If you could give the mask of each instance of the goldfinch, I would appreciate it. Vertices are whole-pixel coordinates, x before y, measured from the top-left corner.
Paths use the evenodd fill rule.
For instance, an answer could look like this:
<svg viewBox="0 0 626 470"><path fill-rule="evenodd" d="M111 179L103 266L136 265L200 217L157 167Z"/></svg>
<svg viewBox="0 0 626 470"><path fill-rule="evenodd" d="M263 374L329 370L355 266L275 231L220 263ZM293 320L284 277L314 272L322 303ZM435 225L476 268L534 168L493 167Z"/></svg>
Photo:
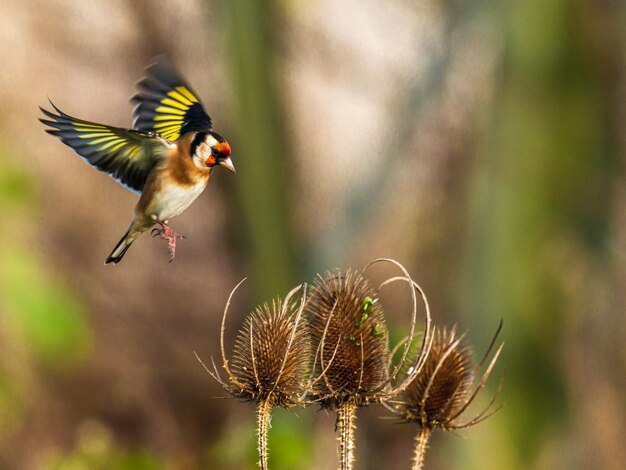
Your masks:
<svg viewBox="0 0 626 470"><path fill-rule="evenodd" d="M216 164L236 173L230 157L232 148L223 137L212 130L212 121L192 89L175 71L164 56L159 56L146 70L146 77L137 84L138 92L130 100L135 103L133 129L126 129L90 122L67 115L51 102L54 112L40 108L46 117L39 120L48 127L45 131L57 137L90 164L100 170L109 174L127 188L140 194L134 213L134 217L127 231L106 260L105 264L118 263L131 245L143 232L158 224L159 228L153 229L152 234L167 240L172 261L175 255L176 240L183 237L168 226L168 221L183 212L204 191Z"/></svg>

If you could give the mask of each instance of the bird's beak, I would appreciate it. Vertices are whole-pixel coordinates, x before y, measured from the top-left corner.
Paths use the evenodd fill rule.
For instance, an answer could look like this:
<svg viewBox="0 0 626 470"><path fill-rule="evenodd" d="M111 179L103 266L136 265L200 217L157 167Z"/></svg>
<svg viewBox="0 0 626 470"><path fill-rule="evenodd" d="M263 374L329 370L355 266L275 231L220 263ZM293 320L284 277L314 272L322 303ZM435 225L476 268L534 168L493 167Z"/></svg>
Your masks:
<svg viewBox="0 0 626 470"><path fill-rule="evenodd" d="M218 164L224 167L230 171L236 174L236 171L232 161L230 157L227 157L227 158L219 160Z"/></svg>

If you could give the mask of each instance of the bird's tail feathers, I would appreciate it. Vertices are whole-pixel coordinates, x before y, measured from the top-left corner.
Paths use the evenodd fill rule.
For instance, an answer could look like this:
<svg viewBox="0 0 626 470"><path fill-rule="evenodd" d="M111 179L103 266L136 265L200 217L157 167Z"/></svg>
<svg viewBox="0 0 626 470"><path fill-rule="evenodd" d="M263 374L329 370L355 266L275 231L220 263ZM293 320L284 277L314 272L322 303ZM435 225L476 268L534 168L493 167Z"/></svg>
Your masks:
<svg viewBox="0 0 626 470"><path fill-rule="evenodd" d="M120 240L106 260L104 264L115 264L119 263L135 239L133 236L131 239L130 235L132 227L132 223L131 226Z"/></svg>

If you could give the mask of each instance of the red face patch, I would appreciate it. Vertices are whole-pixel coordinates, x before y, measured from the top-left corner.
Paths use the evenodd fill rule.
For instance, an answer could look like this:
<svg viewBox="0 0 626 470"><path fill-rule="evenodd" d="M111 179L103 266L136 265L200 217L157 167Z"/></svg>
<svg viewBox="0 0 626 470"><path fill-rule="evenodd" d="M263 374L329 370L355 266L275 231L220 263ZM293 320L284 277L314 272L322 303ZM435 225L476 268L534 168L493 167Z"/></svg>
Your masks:
<svg viewBox="0 0 626 470"><path fill-rule="evenodd" d="M221 143L217 143L214 147L216 149L222 154L228 157L229 156L231 155L231 148L228 142L219 142Z"/></svg>
<svg viewBox="0 0 626 470"><path fill-rule="evenodd" d="M211 155L210 155L205 162L205 163L208 167L212 167L216 165L217 164L217 160L215 156Z"/></svg>

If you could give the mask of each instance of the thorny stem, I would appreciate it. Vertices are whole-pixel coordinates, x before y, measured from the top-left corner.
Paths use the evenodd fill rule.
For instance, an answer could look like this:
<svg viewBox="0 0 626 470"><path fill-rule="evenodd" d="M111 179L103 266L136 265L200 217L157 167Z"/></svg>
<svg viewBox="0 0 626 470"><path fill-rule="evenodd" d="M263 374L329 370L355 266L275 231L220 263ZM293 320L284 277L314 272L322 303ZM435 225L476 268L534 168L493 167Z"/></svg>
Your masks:
<svg viewBox="0 0 626 470"><path fill-rule="evenodd" d="M354 455L355 443L355 429L356 411L357 407L354 403L346 402L339 406L337 410L337 429L338 433L340 466L341 470L351 470L355 459Z"/></svg>
<svg viewBox="0 0 626 470"><path fill-rule="evenodd" d="M426 451L428 447L428 442L430 437L431 431L428 427L423 427L416 437L415 441L415 445L412 470L422 470L424 463L424 456Z"/></svg>
<svg viewBox="0 0 626 470"><path fill-rule="evenodd" d="M259 402L257 410L257 424L258 442L259 464L259 468L262 470L267 470L268 466L268 451L267 442L268 430L270 426L270 415L272 406L270 400L263 400Z"/></svg>

